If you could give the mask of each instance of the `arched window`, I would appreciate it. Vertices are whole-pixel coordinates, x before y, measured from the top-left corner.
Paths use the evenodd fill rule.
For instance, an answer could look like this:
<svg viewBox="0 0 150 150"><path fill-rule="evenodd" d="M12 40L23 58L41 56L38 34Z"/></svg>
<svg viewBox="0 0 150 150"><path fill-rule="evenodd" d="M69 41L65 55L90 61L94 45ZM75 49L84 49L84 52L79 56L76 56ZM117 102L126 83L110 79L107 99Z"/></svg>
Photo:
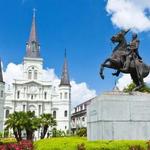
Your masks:
<svg viewBox="0 0 150 150"><path fill-rule="evenodd" d="M35 70L34 73L34 79L37 79L37 70Z"/></svg>
<svg viewBox="0 0 150 150"><path fill-rule="evenodd" d="M41 88L39 88L39 98L41 98Z"/></svg>
<svg viewBox="0 0 150 150"><path fill-rule="evenodd" d="M56 111L53 111L53 118L56 118Z"/></svg>
<svg viewBox="0 0 150 150"><path fill-rule="evenodd" d="M26 87L24 87L24 88L24 92L23 96L25 99Z"/></svg>
<svg viewBox="0 0 150 150"><path fill-rule="evenodd" d="M64 98L67 99L68 95L68 94L69 93L65 92Z"/></svg>
<svg viewBox="0 0 150 150"><path fill-rule="evenodd" d="M1 97L3 97L4 93L2 89L1 93Z"/></svg>
<svg viewBox="0 0 150 150"><path fill-rule="evenodd" d="M8 118L9 114L9 110L6 110L6 112L5 117Z"/></svg>
<svg viewBox="0 0 150 150"><path fill-rule="evenodd" d="M60 99L62 99L62 93L60 93Z"/></svg>
<svg viewBox="0 0 150 150"><path fill-rule="evenodd" d="M23 105L23 110L25 113L26 109L26 105Z"/></svg>
<svg viewBox="0 0 150 150"><path fill-rule="evenodd" d="M28 79L32 79L32 71L30 69L28 72Z"/></svg>
<svg viewBox="0 0 150 150"><path fill-rule="evenodd" d="M39 115L41 115L42 111L42 107L43 106L39 105Z"/></svg>
<svg viewBox="0 0 150 150"><path fill-rule="evenodd" d="M44 92L44 99L47 99L47 92Z"/></svg>
<svg viewBox="0 0 150 150"><path fill-rule="evenodd" d="M20 91L17 91L17 99L21 98L20 97Z"/></svg>
<svg viewBox="0 0 150 150"><path fill-rule="evenodd" d="M33 99L33 93L31 96L31 99Z"/></svg>
<svg viewBox="0 0 150 150"><path fill-rule="evenodd" d="M64 117L67 117L67 110L65 110L64 113Z"/></svg>

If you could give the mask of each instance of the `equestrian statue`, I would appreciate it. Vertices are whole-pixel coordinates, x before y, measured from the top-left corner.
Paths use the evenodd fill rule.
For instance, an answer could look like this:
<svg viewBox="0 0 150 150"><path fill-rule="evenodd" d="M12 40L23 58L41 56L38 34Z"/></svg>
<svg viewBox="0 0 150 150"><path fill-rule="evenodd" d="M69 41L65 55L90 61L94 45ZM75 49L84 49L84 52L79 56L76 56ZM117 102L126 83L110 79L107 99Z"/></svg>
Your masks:
<svg viewBox="0 0 150 150"><path fill-rule="evenodd" d="M120 72L128 74L130 74L131 77L136 86L133 90L134 91L141 89L144 85L144 83L143 79L148 76L148 75L150 71L150 67L144 63L138 51L139 45L140 42L136 33L132 33L132 39L130 43L128 44L126 40L125 35L130 31L128 30L121 30L120 32L113 36L112 37L111 39L112 43L117 43L117 44L113 50L112 55L104 61L105 62L101 64L100 72L100 76L103 80L104 79L104 75L103 72L105 67L114 69L117 71L111 74L115 76L119 76Z"/></svg>

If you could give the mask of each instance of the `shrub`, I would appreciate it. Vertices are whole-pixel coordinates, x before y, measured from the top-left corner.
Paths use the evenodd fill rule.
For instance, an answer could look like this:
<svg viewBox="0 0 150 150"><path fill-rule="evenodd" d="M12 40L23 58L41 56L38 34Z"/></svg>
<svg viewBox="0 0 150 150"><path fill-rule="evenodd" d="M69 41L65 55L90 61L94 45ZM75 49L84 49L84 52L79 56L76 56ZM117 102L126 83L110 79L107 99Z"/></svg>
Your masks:
<svg viewBox="0 0 150 150"><path fill-rule="evenodd" d="M133 83L129 84L126 88L125 87L123 91L128 93L129 92L130 92L137 86ZM150 87L149 86L145 84L142 88L138 90L139 92L146 93L150 93Z"/></svg>
<svg viewBox="0 0 150 150"><path fill-rule="evenodd" d="M55 128L53 128L52 133L52 137L64 137L66 135L64 131L60 130L58 130Z"/></svg>
<svg viewBox="0 0 150 150"><path fill-rule="evenodd" d="M4 137L3 136L3 132L0 132L0 138Z"/></svg>
<svg viewBox="0 0 150 150"><path fill-rule="evenodd" d="M33 145L31 141L25 140L23 140L18 143L9 143L1 145L0 146L0 150L33 150Z"/></svg>
<svg viewBox="0 0 150 150"><path fill-rule="evenodd" d="M0 145L2 144L15 143L17 142L15 138L1 138L0 141L1 144Z"/></svg>
<svg viewBox="0 0 150 150"><path fill-rule="evenodd" d="M94 141L87 141L87 139L82 137L83 138L77 137L64 137L62 138L55 138L45 139L37 141L34 143L35 149L36 150L150 150L150 149L148 149L148 145L147 141L143 141L137 140L138 141L130 140L118 140L112 141L108 140Z"/></svg>
<svg viewBox="0 0 150 150"><path fill-rule="evenodd" d="M86 137L87 135L87 129L85 128L81 128L77 130L76 134L81 137Z"/></svg>

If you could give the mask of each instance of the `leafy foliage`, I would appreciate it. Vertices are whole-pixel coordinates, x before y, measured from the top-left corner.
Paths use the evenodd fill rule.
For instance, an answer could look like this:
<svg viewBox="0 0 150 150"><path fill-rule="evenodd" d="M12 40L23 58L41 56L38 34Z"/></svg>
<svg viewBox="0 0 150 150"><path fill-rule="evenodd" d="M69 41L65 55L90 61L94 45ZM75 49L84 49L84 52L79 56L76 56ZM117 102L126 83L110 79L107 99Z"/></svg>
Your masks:
<svg viewBox="0 0 150 150"><path fill-rule="evenodd" d="M16 141L21 141L22 140L21 133L24 128L23 126L24 116L24 112L14 112L14 113L9 115L8 118L5 123L6 127L6 129L4 130L13 129L13 134L14 132L15 138L18 140Z"/></svg>
<svg viewBox="0 0 150 150"><path fill-rule="evenodd" d="M132 83L128 85L129 86L122 91L126 92L131 92L135 87L135 85L136 84ZM150 93L150 87L147 86L147 85L143 85L145 86L140 89L139 88L139 92L148 93Z"/></svg>
<svg viewBox="0 0 150 150"><path fill-rule="evenodd" d="M14 134L17 141L21 141L22 139L22 134L25 130L26 134L26 139L29 140L33 140L33 135L36 130L40 128L42 128L43 129L42 138L44 138L46 133L47 133L48 128L51 127L56 126L56 122L52 116L51 114L42 114L39 118L35 116L34 112L27 111L29 112L14 112L14 113L9 115L5 123L6 128L5 130L13 129L13 134Z"/></svg>
<svg viewBox="0 0 150 150"><path fill-rule="evenodd" d="M34 145L36 150L76 150L80 148L88 150L133 150L133 149L129 149L133 147L134 148L140 147L141 148L137 150L147 150L148 146L147 141L133 140L116 140L114 141L110 140L92 141L87 141L87 139L82 137L83 138L77 137L66 137L62 138L53 138L40 140L35 142ZM134 149L135 150L137 149Z"/></svg>
<svg viewBox="0 0 150 150"><path fill-rule="evenodd" d="M52 133L52 137L62 137L66 136L65 132L61 130L57 130L56 128L53 128Z"/></svg>
<svg viewBox="0 0 150 150"><path fill-rule="evenodd" d="M81 137L86 137L87 135L87 128L81 128L77 130L76 134Z"/></svg>
<svg viewBox="0 0 150 150"><path fill-rule="evenodd" d="M15 138L0 138L0 146L2 144L15 143L17 142Z"/></svg>
<svg viewBox="0 0 150 150"><path fill-rule="evenodd" d="M41 139L43 139L45 136L47 132L49 127L53 127L57 125L56 122L56 121L51 114L42 114L40 117L40 123L43 130L42 131Z"/></svg>
<svg viewBox="0 0 150 150"><path fill-rule="evenodd" d="M23 126L26 132L27 138L27 140L32 140L33 139L33 135L35 131L39 128L40 128L40 119L36 117L34 112L32 112L28 111L26 114L24 111L24 119Z"/></svg>

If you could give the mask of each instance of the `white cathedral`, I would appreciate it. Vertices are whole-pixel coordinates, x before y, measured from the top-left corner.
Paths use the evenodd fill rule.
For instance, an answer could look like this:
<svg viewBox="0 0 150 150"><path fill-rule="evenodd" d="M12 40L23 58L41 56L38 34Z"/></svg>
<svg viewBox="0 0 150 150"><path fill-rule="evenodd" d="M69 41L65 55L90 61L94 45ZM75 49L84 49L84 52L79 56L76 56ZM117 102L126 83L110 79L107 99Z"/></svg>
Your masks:
<svg viewBox="0 0 150 150"><path fill-rule="evenodd" d="M10 113L12 113L15 111L34 111L36 116L38 116L44 113L51 113L56 120L57 122L57 129L59 129L65 131L70 130L71 102L71 87L69 78L67 61L66 54L65 55L63 68L60 83L57 89L59 89L57 91L53 83L53 81L49 81L49 82L41 80L42 78L43 62L43 58L41 58L40 53L40 47L39 42L37 39L36 29L35 14L33 14L32 24L30 33L29 40L26 45L26 55L23 59L23 78L22 80L18 79L15 79L13 83L13 88L10 90L5 90L5 83L3 80L2 69L0 65L0 131L4 131L4 123ZM39 134L38 137L40 136Z"/></svg>

